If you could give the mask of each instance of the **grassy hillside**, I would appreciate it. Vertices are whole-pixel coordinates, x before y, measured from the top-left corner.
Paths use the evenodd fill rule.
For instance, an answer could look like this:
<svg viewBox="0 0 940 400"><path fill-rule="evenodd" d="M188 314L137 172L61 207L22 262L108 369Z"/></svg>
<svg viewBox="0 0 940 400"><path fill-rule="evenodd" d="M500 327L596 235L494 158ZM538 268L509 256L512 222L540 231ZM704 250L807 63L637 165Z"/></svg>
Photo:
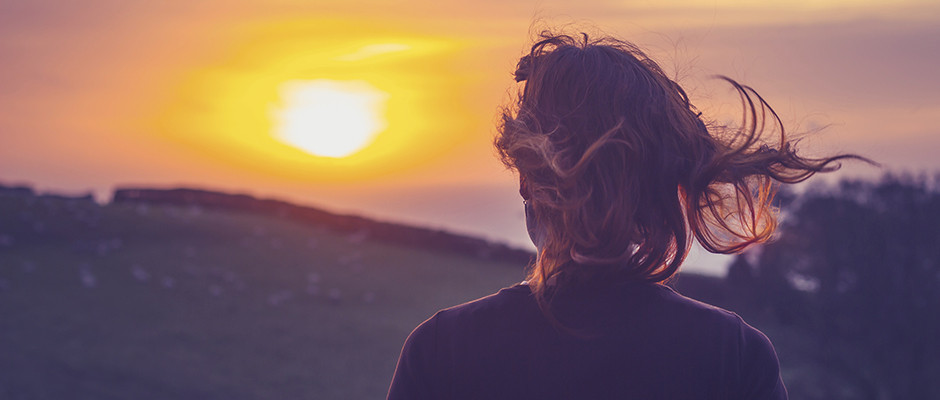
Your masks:
<svg viewBox="0 0 940 400"><path fill-rule="evenodd" d="M438 309L480 297L522 279L522 265L506 265L370 241L367 237L335 233L326 228L293 223L289 220L184 207L111 204L103 207L87 201L7 195L0 200L0 399L267 399L290 398L359 399L384 397L401 344L411 329Z"/></svg>
<svg viewBox="0 0 940 400"><path fill-rule="evenodd" d="M522 280L524 266L376 241L359 231L345 233L307 221L301 224L285 217L184 206L117 203L101 206L90 201L0 191L0 399L383 399L402 343L412 328L439 309L478 298ZM719 278L683 274L672 284L683 293L720 306L745 310L744 317L771 337L779 352L783 375L794 398L827 398L818 389L827 374L806 361L814 357L805 337L735 301L734 289Z"/></svg>

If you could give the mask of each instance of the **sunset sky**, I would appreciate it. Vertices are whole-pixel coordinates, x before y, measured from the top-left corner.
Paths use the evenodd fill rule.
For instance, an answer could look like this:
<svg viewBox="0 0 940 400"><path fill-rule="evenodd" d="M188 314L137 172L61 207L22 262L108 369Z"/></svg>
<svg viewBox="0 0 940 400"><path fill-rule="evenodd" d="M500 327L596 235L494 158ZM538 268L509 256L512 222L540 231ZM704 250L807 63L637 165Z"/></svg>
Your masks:
<svg viewBox="0 0 940 400"><path fill-rule="evenodd" d="M504 0L448 1L415 0L387 1L211 0L165 1L88 0L79 2L40 0L0 0L0 184L30 183L42 191L76 194L92 191L104 200L113 188L122 186L195 187L279 198L338 211L443 228L529 247L515 177L497 162L491 144L498 110L517 88L510 74L540 28L565 26L627 38L642 47L687 89L700 109L720 120L737 110L731 91L710 76L724 74L757 88L793 131L824 129L802 141L810 155L844 150L869 156L894 171L940 171L940 77L940 3L933 1L789 0L534 1ZM310 153L324 144L295 132L332 132L358 120L359 139L340 146L331 157ZM851 165L839 176L877 176L880 169ZM690 262L718 272L722 258L693 258ZM310 119L316 104L334 107ZM346 113L345 104L367 114Z"/></svg>

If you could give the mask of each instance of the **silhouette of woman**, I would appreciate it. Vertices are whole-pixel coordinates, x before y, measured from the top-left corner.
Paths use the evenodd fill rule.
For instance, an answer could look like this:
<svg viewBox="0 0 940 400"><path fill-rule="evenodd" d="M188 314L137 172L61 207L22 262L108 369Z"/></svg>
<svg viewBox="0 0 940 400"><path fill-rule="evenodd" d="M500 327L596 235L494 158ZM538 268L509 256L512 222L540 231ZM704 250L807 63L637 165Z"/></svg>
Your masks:
<svg viewBox="0 0 940 400"><path fill-rule="evenodd" d="M479 300L442 310L416 328L405 342L388 395L388 399L786 399L775 352L768 338L734 313L684 297L663 284L676 274L694 238L711 253L733 253L770 238L777 224L771 202L776 182L795 183L838 167L838 159L861 158L850 154L816 159L799 156L775 112L754 90L722 76L739 94L745 111L739 128L706 124L681 87L632 44L608 37L596 39L544 33L520 61L514 77L525 85L513 106L505 109L495 145L504 164L519 173L529 233L539 252L526 281Z"/></svg>

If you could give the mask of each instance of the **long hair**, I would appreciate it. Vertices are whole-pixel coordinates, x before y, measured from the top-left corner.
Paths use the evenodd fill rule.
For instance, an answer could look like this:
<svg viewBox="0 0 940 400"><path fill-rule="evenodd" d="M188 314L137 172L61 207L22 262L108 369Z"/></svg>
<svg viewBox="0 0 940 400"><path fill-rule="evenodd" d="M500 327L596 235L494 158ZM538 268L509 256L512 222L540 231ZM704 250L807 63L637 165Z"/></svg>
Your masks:
<svg viewBox="0 0 940 400"><path fill-rule="evenodd" d="M795 142L787 137L778 115L753 89L720 76L738 92L744 109L739 128L707 125L682 88L635 45L608 37L596 39L544 33L519 62L514 76L525 85L515 103L505 108L494 144L503 163L520 174L521 190L538 229L544 234L537 257L527 280L544 312L552 294L583 282L621 280L663 282L675 274L688 253L693 235L705 249L715 253L733 253L770 238L776 226L776 214L772 202L776 182L797 183L819 173L839 169L839 159L862 158L851 154L809 159L796 154Z"/></svg>

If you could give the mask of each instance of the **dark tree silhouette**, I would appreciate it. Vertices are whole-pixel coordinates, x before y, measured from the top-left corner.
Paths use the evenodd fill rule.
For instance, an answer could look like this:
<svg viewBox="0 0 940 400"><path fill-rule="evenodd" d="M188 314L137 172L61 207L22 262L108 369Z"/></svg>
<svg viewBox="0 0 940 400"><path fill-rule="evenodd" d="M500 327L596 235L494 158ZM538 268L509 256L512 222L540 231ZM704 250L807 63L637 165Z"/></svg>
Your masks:
<svg viewBox="0 0 940 400"><path fill-rule="evenodd" d="M763 248L758 263L759 300L769 306L782 322L797 326L812 337L816 363L830 373L823 389L825 398L912 399L940 398L940 345L940 193L936 179L932 184L925 178L886 176L880 182L846 181L836 187L811 191L796 201L793 212L785 216L779 239Z"/></svg>

